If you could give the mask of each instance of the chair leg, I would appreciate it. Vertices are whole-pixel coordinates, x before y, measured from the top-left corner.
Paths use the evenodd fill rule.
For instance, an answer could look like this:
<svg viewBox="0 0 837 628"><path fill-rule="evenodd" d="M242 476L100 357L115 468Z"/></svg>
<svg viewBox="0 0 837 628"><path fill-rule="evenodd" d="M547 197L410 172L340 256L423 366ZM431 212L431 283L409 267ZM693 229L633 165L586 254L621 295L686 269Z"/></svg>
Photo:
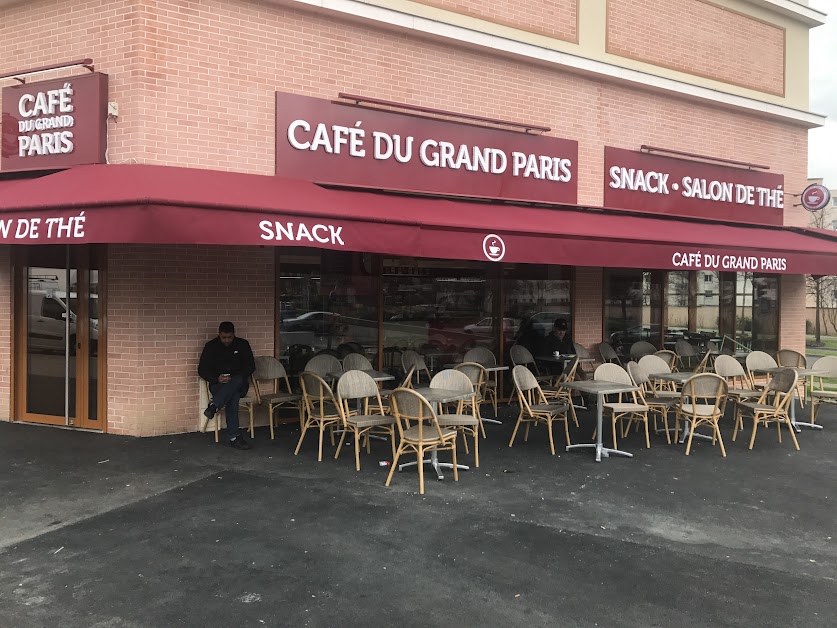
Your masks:
<svg viewBox="0 0 837 628"><path fill-rule="evenodd" d="M459 432L462 436L464 444L466 454L470 454L469 449L467 441L467 435L464 430L460 432Z"/></svg>
<svg viewBox="0 0 837 628"><path fill-rule="evenodd" d="M214 424L215 439L216 445L219 441L219 435L220 419L219 412L216 412L215 417L214 415L215 426Z"/></svg>
<svg viewBox="0 0 837 628"><path fill-rule="evenodd" d="M395 428L391 426L390 427L390 439L393 458L395 460L397 448L396 450L395 435Z"/></svg>
<svg viewBox="0 0 837 628"><path fill-rule="evenodd" d="M716 420L714 423L714 429L723 457L726 457L725 447L723 441L720 430L718 421Z"/></svg>
<svg viewBox="0 0 837 628"><path fill-rule="evenodd" d="M479 469L479 433L475 429L474 434L474 438L475 460L475 467Z"/></svg>
<svg viewBox="0 0 837 628"><path fill-rule="evenodd" d="M799 447L797 438L796 438L794 430L792 425L789 419L786 422L793 441L795 446L796 450L799 451Z"/></svg>
<svg viewBox="0 0 837 628"><path fill-rule="evenodd" d="M512 435L509 442L509 446L510 448L513 444L519 427L522 419L522 415L520 416L519 416L514 428Z"/></svg>
<svg viewBox="0 0 837 628"><path fill-rule="evenodd" d="M306 421L306 422L303 426L302 430L297 446L295 450L294 455L298 455L300 449L306 433L310 425L310 421Z"/></svg>
<svg viewBox="0 0 837 628"><path fill-rule="evenodd" d="M254 431L254 404L251 403L249 406L250 429L250 439L254 439L255 436Z"/></svg>
<svg viewBox="0 0 837 628"><path fill-rule="evenodd" d="M555 450L553 434L553 422L550 418L547 422L547 427L549 435L550 450L552 455L555 456Z"/></svg>
<svg viewBox="0 0 837 628"><path fill-rule="evenodd" d="M395 453L393 462L385 484L385 486L389 486L395 470L397 467L398 461L402 453L403 449L403 443Z"/></svg>
<svg viewBox="0 0 837 628"><path fill-rule="evenodd" d="M755 440L758 424L758 420L754 418L754 422L752 434L749 445L749 449L752 449Z"/></svg>
<svg viewBox="0 0 837 628"><path fill-rule="evenodd" d="M417 449L417 463L419 476L420 486L420 494L423 495L424 493L424 481L423 448L420 444Z"/></svg>
<svg viewBox="0 0 837 628"><path fill-rule="evenodd" d="M337 459L344 443L345 438L347 431L348 430L344 430L338 443L334 457L334 459Z"/></svg>
<svg viewBox="0 0 837 628"><path fill-rule="evenodd" d="M354 443L355 455L356 471L360 471L360 460L359 456L360 448L360 435L356 428L354 431ZM345 430L342 436L345 436ZM367 438L368 440L368 433Z"/></svg>
<svg viewBox="0 0 837 628"><path fill-rule="evenodd" d="M646 414L644 423L645 425L645 430L646 448L650 448L649 428L648 419L647 415Z"/></svg>
<svg viewBox="0 0 837 628"><path fill-rule="evenodd" d="M615 414L612 418L612 431L613 449L616 450L618 449L617 435L617 431L616 424L618 419Z"/></svg>
<svg viewBox="0 0 837 628"><path fill-rule="evenodd" d="M671 444L671 435L669 431L668 416L668 410L662 413L663 423L667 441L667 444Z"/></svg>
<svg viewBox="0 0 837 628"><path fill-rule="evenodd" d="M781 445L782 442L781 429L781 421L777 420L776 422L777 428L778 441Z"/></svg>
<svg viewBox="0 0 837 628"><path fill-rule="evenodd" d="M691 428L689 432L689 436L686 451L687 456L689 455L696 426L696 421L693 420L692 423Z"/></svg>
<svg viewBox="0 0 837 628"><path fill-rule="evenodd" d="M529 431L531 424L531 422L527 422L525 427L524 434L524 442L528 442Z"/></svg>
<svg viewBox="0 0 837 628"><path fill-rule="evenodd" d="M569 422L565 417L564 423L565 427L565 437L567 445L567 446L571 445L570 437L569 432L568 426Z"/></svg>
<svg viewBox="0 0 837 628"><path fill-rule="evenodd" d="M577 416L572 400L572 395L570 395L568 400L570 412L571 412L573 421L577 429L579 427L579 423L577 417Z"/></svg>
<svg viewBox="0 0 837 628"><path fill-rule="evenodd" d="M319 422L319 437L318 458L318 462L322 461L323 438L324 434L325 424L324 422ZM332 434L332 445L333 443L333 430L331 430Z"/></svg>
<svg viewBox="0 0 837 628"><path fill-rule="evenodd" d="M453 439L452 444L453 473L454 477L454 481L458 481L458 475L457 454L456 439Z"/></svg>

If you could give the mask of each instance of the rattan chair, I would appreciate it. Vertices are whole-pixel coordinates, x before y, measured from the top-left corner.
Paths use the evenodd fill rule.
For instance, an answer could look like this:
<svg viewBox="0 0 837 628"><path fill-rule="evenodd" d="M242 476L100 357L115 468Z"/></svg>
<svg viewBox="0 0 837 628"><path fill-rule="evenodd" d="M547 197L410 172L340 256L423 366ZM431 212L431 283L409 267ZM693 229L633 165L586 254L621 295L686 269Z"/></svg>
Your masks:
<svg viewBox="0 0 837 628"><path fill-rule="evenodd" d="M246 409L249 415L249 429L250 437L254 439L254 417L255 405L259 404L258 390L251 376L250 389L253 393L239 399L239 406ZM220 415L225 408L221 407L217 409L213 418L214 424L215 442L219 443ZM204 383L207 401L211 401L212 395L209 384L206 380L202 380ZM201 432L206 432L210 419L203 418Z"/></svg>
<svg viewBox="0 0 837 628"><path fill-rule="evenodd" d="M462 362L475 362L486 368L491 368L497 366L497 362L496 357L493 352L484 347L475 347L466 352ZM498 381L498 373L496 370L492 375L487 373L483 394L484 398L490 401L496 418L497 412L498 397L497 392L499 386Z"/></svg>
<svg viewBox="0 0 837 628"><path fill-rule="evenodd" d="M695 367L695 362L699 362L699 355L697 349L690 343L686 340L681 338L675 341L675 352L678 358L681 367L689 370Z"/></svg>
<svg viewBox="0 0 837 628"><path fill-rule="evenodd" d="M474 390L473 410L475 415L480 421L480 427L483 437L485 437L485 430L482 424L481 407L485 400L486 382L488 378L485 369L481 364L474 362L463 362L455 366L453 370L463 373L469 380ZM446 369L435 375L431 382L430 387L445 388L440 377L444 373L451 369ZM464 405L472 405L470 401ZM433 382L437 382L435 386Z"/></svg>
<svg viewBox="0 0 837 628"><path fill-rule="evenodd" d="M531 425L543 424L547 426L551 453L555 456L555 450L552 425L556 421L563 421L567 445L571 445L568 429L568 406L564 403L548 403L535 376L526 366L518 365L512 369L512 375L520 406L520 412L509 443L510 448L513 444L520 425L525 423L524 443L528 441L529 429Z"/></svg>
<svg viewBox="0 0 837 628"><path fill-rule="evenodd" d="M668 421L668 414L678 402L678 398L670 396L660 397L656 396L654 388L652 383L648 376L639 364L633 361L628 363L627 368L629 374L635 385L640 388L640 403L648 406L649 412L653 418L653 430L658 433L657 422L658 415L662 420L667 442L669 445L671 442L671 438Z"/></svg>
<svg viewBox="0 0 837 628"><path fill-rule="evenodd" d="M290 382L283 364L273 356L257 356L255 360L256 368L253 378L255 382L255 388L260 402L268 404L270 433L271 440L275 439L275 427L274 414L277 409L285 407L292 407L297 410L301 429L304 423L304 402L301 394L294 393L291 387ZM282 391L283 381L287 392Z"/></svg>
<svg viewBox="0 0 837 628"><path fill-rule="evenodd" d="M807 360L804 355L797 351L789 349L781 349L777 352L776 359L777 365L781 367L787 367L804 369L807 368ZM797 384L798 398L802 407L804 407L806 396L806 377L799 377Z"/></svg>
<svg viewBox="0 0 837 628"><path fill-rule="evenodd" d="M747 354L745 361L748 375L755 389L764 389L770 379L770 375L765 373L756 373L761 370L777 368L778 364L770 355L762 351L753 351Z"/></svg>
<svg viewBox="0 0 837 628"><path fill-rule="evenodd" d="M756 401L747 401L737 404L736 421L733 436L733 442L739 429L743 429L743 417L753 418L753 430L748 449L752 449L756 437L757 429L760 424L768 425L776 422L779 443L782 443L781 432L781 425L786 424L792 437L796 450L800 450L789 415L789 407L792 402L798 377L795 371L789 368L776 371L768 383L760 398Z"/></svg>
<svg viewBox="0 0 837 628"><path fill-rule="evenodd" d="M300 381L306 408L305 419L300 437L294 455L298 455L302 443L309 428L316 427L319 431L318 462L322 462L322 451L324 430L329 427L331 444L334 445L334 428L340 426L343 422L343 416L332 390L324 378L315 373L306 371L300 374Z"/></svg>
<svg viewBox="0 0 837 628"><path fill-rule="evenodd" d="M315 373L325 380L330 382L338 379L343 372L343 368L340 359L330 354L321 353L313 357L306 363L304 372Z"/></svg>
<svg viewBox="0 0 837 628"><path fill-rule="evenodd" d="M396 452L395 431L395 418L385 414L377 384L369 375L361 370L349 370L341 376L337 384L337 400L343 426L343 430L334 457L338 458L347 434L352 434L354 441L356 471L360 471L360 448L362 441L366 446L367 453L370 453L370 434L379 433L390 437L393 458ZM362 406L355 415L351 412L350 401L356 404L359 400Z"/></svg>
<svg viewBox="0 0 837 628"><path fill-rule="evenodd" d="M605 401L602 406L603 410L611 414L613 449L618 449L616 422L627 420L629 426L631 421L639 421L645 424L645 431L646 447L650 448L648 417L649 407L642 402L641 394L638 390L627 393L618 393L616 401ZM594 380L610 382L632 386L636 385L629 374L623 367L613 364L602 364L594 371ZM627 434L626 426L623 426L623 434Z"/></svg>
<svg viewBox="0 0 837 628"><path fill-rule="evenodd" d="M675 408L675 441L679 432L679 425L681 420L690 424L689 434L686 450L686 455L690 454L694 432L701 426L708 425L712 428L713 446L717 440L723 457L727 457L719 426L719 423L725 412L728 386L726 380L715 374L709 373L695 374L684 382L681 392L681 396Z"/></svg>
<svg viewBox="0 0 837 628"><path fill-rule="evenodd" d="M762 395L762 391L753 388L752 383L740 362L731 356L725 355L720 355L716 357L714 369L716 374L726 380L728 384L728 397L732 399L737 414L737 404L741 401L758 399Z"/></svg>
<svg viewBox="0 0 837 628"><path fill-rule="evenodd" d="M652 354L660 358L667 363L671 371L674 372L678 371L678 365L679 361L678 356L675 352L668 350L659 350L661 351L656 351Z"/></svg>
<svg viewBox="0 0 837 628"><path fill-rule="evenodd" d="M472 366L476 366L484 372L482 365L474 363L466 363L454 369L445 369L436 374L430 382L430 388L436 388L457 391L461 393L471 395L466 399L462 399L447 406L455 405L455 412L450 412L446 409L436 416L442 429L451 428L462 434L466 455L469 451L467 436L473 436L475 453L475 467L479 467L479 439L481 428L483 438L485 434L479 414L479 408L480 400L478 396L479 383L475 385L472 377L482 378L479 371Z"/></svg>
<svg viewBox="0 0 837 628"><path fill-rule="evenodd" d="M554 379L554 375L540 375L536 361L529 349L521 345L515 344L510 349L510 358L514 366L520 365L527 367L534 376L538 382L550 382Z"/></svg>
<svg viewBox="0 0 837 628"><path fill-rule="evenodd" d="M662 398L665 397L679 398L679 393L674 382L654 379L653 375L658 375L671 373L671 370L667 362L658 356L654 355L645 355L637 362L651 381L654 392L654 396Z"/></svg>
<svg viewBox="0 0 837 628"><path fill-rule="evenodd" d="M657 348L651 343L647 341L638 341L631 345L629 352L631 358L636 361L647 355L651 355L657 352Z"/></svg>
<svg viewBox="0 0 837 628"><path fill-rule="evenodd" d="M826 356L819 359L814 365L816 369L823 372L823 375L812 376L811 381L811 423L815 425L815 420L818 409L822 404L837 404L837 391L824 389L823 378L837 380L837 356Z"/></svg>
<svg viewBox="0 0 837 628"><path fill-rule="evenodd" d="M597 345L597 348L600 354L603 363L615 363L621 365L621 360L612 346L606 342L602 342Z"/></svg>
<svg viewBox="0 0 837 628"><path fill-rule="evenodd" d="M428 383L432 378L429 370L423 356L412 350L404 350L401 355L401 362L404 373L412 372L415 377L417 384L421 382L422 376L427 376Z"/></svg>
<svg viewBox="0 0 837 628"><path fill-rule="evenodd" d="M564 383L572 382L576 380L580 364L578 355L566 363L563 371L559 376L554 387L557 394L551 395L544 389L544 393L548 400L554 400L558 402L562 402L567 404L575 426L579 428L579 424L572 398L573 390L563 387Z"/></svg>
<svg viewBox="0 0 837 628"><path fill-rule="evenodd" d="M352 370L370 371L374 370L372 365L366 356L359 353L350 353L343 358L342 365L343 371L346 372Z"/></svg>
<svg viewBox="0 0 837 628"><path fill-rule="evenodd" d="M424 494L424 452L433 450L452 452L454 481L458 481L458 474L456 454L456 446L457 430L450 428L441 428L436 413L429 402L414 389L398 388L392 394L391 401L400 439L398 448L385 484L389 486L402 454L412 452L416 454L419 476L420 494Z"/></svg>

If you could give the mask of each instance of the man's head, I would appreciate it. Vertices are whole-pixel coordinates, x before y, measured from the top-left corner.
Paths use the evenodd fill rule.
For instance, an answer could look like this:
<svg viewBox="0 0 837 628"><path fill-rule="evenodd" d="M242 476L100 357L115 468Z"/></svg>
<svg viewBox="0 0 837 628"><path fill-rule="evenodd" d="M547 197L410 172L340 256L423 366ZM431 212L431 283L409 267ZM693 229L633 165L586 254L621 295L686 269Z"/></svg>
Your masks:
<svg viewBox="0 0 837 628"><path fill-rule="evenodd" d="M565 319L559 318L554 321L553 332L558 336L562 338L566 334L567 330L567 323Z"/></svg>
<svg viewBox="0 0 837 628"><path fill-rule="evenodd" d="M235 337L235 328L233 323L229 321L225 321L220 323L218 330L220 340L225 346L229 346L233 341Z"/></svg>

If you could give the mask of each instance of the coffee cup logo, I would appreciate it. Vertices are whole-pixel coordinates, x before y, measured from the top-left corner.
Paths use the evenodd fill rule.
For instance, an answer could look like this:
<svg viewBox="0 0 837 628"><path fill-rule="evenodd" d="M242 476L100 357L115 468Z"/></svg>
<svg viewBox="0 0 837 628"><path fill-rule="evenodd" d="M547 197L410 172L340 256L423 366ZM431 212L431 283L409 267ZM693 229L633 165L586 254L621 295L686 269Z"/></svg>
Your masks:
<svg viewBox="0 0 837 628"><path fill-rule="evenodd" d="M824 185L818 184L811 184L802 193L801 198L803 207L809 211L818 211L826 207L831 200L831 195L829 190Z"/></svg>
<svg viewBox="0 0 837 628"><path fill-rule="evenodd" d="M501 237L495 234L489 234L484 238L483 245L483 251L486 257L491 261L498 261L502 260L505 254L505 244Z"/></svg>

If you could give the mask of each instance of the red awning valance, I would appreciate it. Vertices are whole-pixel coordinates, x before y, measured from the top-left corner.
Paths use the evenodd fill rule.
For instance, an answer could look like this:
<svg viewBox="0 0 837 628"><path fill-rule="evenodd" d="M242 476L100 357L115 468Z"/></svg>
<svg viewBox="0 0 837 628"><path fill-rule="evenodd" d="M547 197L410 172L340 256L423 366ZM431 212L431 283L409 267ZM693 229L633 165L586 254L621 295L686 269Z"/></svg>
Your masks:
<svg viewBox="0 0 837 628"><path fill-rule="evenodd" d="M0 242L24 244L77 243L161 243L308 246L388 254L444 258L631 268L726 270L837 275L837 238L822 231L680 219L577 207L541 207L330 189L300 180L204 170L140 165L94 165L78 167L36 179L0 182Z"/></svg>

